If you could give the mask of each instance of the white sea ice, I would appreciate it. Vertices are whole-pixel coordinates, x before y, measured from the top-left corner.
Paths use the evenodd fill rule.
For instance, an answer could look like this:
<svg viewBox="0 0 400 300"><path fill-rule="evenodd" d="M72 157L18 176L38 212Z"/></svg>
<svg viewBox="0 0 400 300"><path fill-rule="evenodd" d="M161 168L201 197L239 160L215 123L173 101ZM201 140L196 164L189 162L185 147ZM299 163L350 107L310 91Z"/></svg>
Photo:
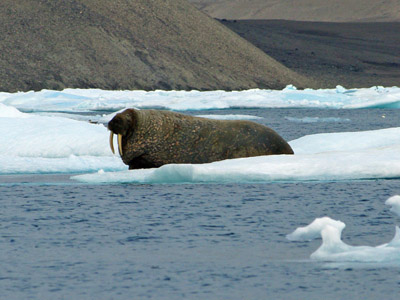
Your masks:
<svg viewBox="0 0 400 300"><path fill-rule="evenodd" d="M312 223L304 227L299 227L293 232L287 235L287 238L292 241L306 241L321 237L322 239L322 244L315 252L311 254L310 259L329 262L353 262L384 263L391 262L400 263L400 230L397 225L394 238L388 243L380 245L375 247L371 246L352 246L347 244L342 241L341 236L342 232L345 227L344 223L340 221L334 220L328 217L316 218ZM386 204L393 206L391 210L400 215L400 196L393 196L386 201Z"/></svg>
<svg viewBox="0 0 400 300"><path fill-rule="evenodd" d="M297 90L292 85L281 91L265 90L252 90L236 92L215 91L209 92L189 91L156 91L152 92L138 91L114 91L67 89L63 91L49 91L18 93L0 93L0 174L38 173L59 172L66 173L77 172L94 173L73 178L87 182L134 182L138 183L189 182L244 182L308 180L341 180L383 178L400 178L400 163L398 157L400 145L400 128L393 128L371 131L310 135L289 142L296 153L292 156L271 156L237 159L198 165L168 165L155 169L126 172L127 168L118 156L112 154L108 146L108 131L101 123L106 123L117 113L112 111L129 107L158 107L170 109L202 109L240 107L327 107L334 108L373 107L400 107L400 88L376 88L347 90L341 87L325 90ZM217 118L251 119L256 117L245 115L224 115ZM104 112L98 113L97 110L109 110L110 113ZM105 170L103 174L95 173L101 169ZM89 124L89 120L100 124Z"/></svg>
<svg viewBox="0 0 400 300"><path fill-rule="evenodd" d="M0 118L25 118L29 117L29 114L26 114L21 112L17 109L11 106L3 105L5 104L0 103Z"/></svg>
<svg viewBox="0 0 400 300"><path fill-rule="evenodd" d="M296 154L308 154L325 153L329 152L333 153L338 152L364 152L374 149L378 151L386 151L393 147L397 148L400 144L400 128L396 127L397 128L390 128L378 130L353 132L325 133L310 135L308 135L292 141L290 143Z"/></svg>
<svg viewBox="0 0 400 300"><path fill-rule="evenodd" d="M391 207L391 209L390 210L395 213L399 216L400 216L400 197L399 195L395 195L395 196L389 198L385 203L386 205L390 205Z"/></svg>
<svg viewBox="0 0 400 300"><path fill-rule="evenodd" d="M334 220L328 217L323 217L321 218L316 218L312 223L307 226L303 227L299 227L292 233L287 235L287 239L292 241L311 240L315 239L321 236L321 233L323 229L329 226L335 228L340 235L345 227L345 223L340 221Z"/></svg>
<svg viewBox="0 0 400 300"><path fill-rule="evenodd" d="M60 117L39 116L20 112L14 108L0 104L0 174L43 173L63 172L62 173L95 171L101 168L108 170L121 170L126 169L119 157L112 155L108 145L108 132L104 126Z"/></svg>
<svg viewBox="0 0 400 300"><path fill-rule="evenodd" d="M195 110L241 108L278 108L301 107L328 108L344 108L344 109L373 107L400 108L400 87L376 87L348 90L339 86L335 89L324 89L314 90L310 89L298 90L291 85L283 90L264 90L256 89L241 91L210 91L206 92L196 91L163 91L159 90L150 92L142 91L108 91L96 89L67 89L60 91L43 90L39 92L0 93L0 103L29 111L44 111L75 112L107 110L105 111L114 111L130 107L143 108L159 108L177 110Z"/></svg>
<svg viewBox="0 0 400 300"><path fill-rule="evenodd" d="M246 182L324 180L344 180L382 178L400 178L400 127L380 130L360 132L344 133L320 134L307 136L290 142L296 155L279 155L244 158L227 160L205 164L175 164L165 165L157 169L135 170L112 173L106 172L102 174L88 174L77 176L72 178L80 181L94 183L104 183L108 182L119 183L125 182L138 183L178 183L209 182Z"/></svg>

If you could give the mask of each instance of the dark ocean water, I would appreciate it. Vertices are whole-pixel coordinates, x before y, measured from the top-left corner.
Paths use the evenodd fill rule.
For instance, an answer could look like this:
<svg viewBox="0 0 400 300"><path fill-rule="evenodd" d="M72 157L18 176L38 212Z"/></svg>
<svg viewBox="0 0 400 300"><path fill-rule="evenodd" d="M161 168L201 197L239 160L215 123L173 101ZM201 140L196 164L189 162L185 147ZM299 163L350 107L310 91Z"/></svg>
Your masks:
<svg viewBox="0 0 400 300"><path fill-rule="evenodd" d="M358 264L336 264L310 261L309 257L319 246L322 241L304 242L290 242L284 237L298 227L307 225L317 217L327 216L347 223L342 240L351 245L378 245L390 241L394 234L394 224L400 224L400 218L391 213L384 203L387 198L400 192L400 180L381 180L334 182L300 182L250 184L100 185L87 185L71 181L69 175L23 175L0 176L0 299L258 299L398 299L400 290L400 265ZM265 117L260 122L269 125L289 140L309 134L324 132L355 131L393 127L399 127L399 110L370 109L365 110L276 109L272 110L250 110L212 111L206 113L249 114ZM320 118L318 122L304 123L305 118Z"/></svg>

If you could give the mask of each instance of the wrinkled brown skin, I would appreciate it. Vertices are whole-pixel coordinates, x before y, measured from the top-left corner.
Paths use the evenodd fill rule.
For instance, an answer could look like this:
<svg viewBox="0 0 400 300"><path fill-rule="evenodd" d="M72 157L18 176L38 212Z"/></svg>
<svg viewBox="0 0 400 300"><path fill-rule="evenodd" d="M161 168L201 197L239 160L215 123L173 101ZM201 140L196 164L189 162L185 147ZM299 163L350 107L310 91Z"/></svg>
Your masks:
<svg viewBox="0 0 400 300"><path fill-rule="evenodd" d="M186 115L169 111L128 109L118 114L108 123L108 129L117 134L122 134L122 148L123 152L122 159L125 164L129 165L129 169L152 168L172 163L207 163L227 159L266 155L293 154L293 150L286 141L270 128L254 122L238 120L214 120Z"/></svg>

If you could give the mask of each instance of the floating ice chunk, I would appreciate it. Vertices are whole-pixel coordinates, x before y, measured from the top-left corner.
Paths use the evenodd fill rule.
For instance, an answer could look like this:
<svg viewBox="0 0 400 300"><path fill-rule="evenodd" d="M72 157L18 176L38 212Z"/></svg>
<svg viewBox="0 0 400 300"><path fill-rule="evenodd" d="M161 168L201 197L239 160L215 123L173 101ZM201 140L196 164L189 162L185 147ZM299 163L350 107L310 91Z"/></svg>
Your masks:
<svg viewBox="0 0 400 300"><path fill-rule="evenodd" d="M322 244L315 252L311 254L310 258L315 260L341 262L377 262L381 263L391 262L400 263L400 229L396 225L396 232L394 238L388 243L374 247L370 246L352 246L347 244L342 241L341 236L342 232L345 227L343 222L334 220L328 217L316 218L312 223L307 226L298 228L293 232L287 235L287 238L292 241L301 241L314 239L320 237L322 238ZM400 196L395 196L388 199L385 203L394 207L398 210L400 202Z"/></svg>
<svg viewBox="0 0 400 300"><path fill-rule="evenodd" d="M395 195L395 196L389 198L385 203L387 205L388 205L392 206L390 210L395 213L399 216L400 216L400 197L399 195Z"/></svg>
<svg viewBox="0 0 400 300"><path fill-rule="evenodd" d="M53 158L39 157L13 157L0 155L0 174L35 174L66 173L95 172L101 168L106 171L118 171L127 169L119 157L111 156L106 157L104 156L82 156L70 155L66 157L57 157Z"/></svg>
<svg viewBox="0 0 400 300"><path fill-rule="evenodd" d="M316 238L320 237L322 230L327 227L332 227L336 229L337 233L340 237L342 231L345 227L344 223L340 221L334 220L328 217L316 218L312 223L307 226L298 228L292 233L287 235L287 238L292 241L308 240L312 240Z"/></svg>
<svg viewBox="0 0 400 300"><path fill-rule="evenodd" d="M309 155L279 156L265 156L228 160L206 164L173 164L154 169L149 169L145 175L139 170L133 170L126 174L114 174L112 178L96 174L86 177L82 176L81 179L90 182L106 182L111 179L115 182L120 182L117 176L121 175L122 182L143 183L154 183L221 182L255 182L278 181L309 180L340 180L382 178L395 178L400 177L400 163L397 158L400 147L386 151L374 151L363 153L349 153Z"/></svg>
<svg viewBox="0 0 400 300"><path fill-rule="evenodd" d="M294 149L296 155L275 155L233 159L204 164L172 164L153 169L148 169L145 173L140 170L132 170L127 173L103 174L93 174L77 176L72 178L90 183L124 182L141 183L161 183L232 182L259 182L276 181L337 180L365 179L378 178L400 178L400 163L399 159L400 145L393 145L387 147L353 151L335 151L318 153L318 148L314 149L314 153L308 154ZM324 142L320 141L322 150L324 150Z"/></svg>
<svg viewBox="0 0 400 300"><path fill-rule="evenodd" d="M400 127L395 128L391 128L379 130L356 132L324 133L305 136L289 142L291 146L294 150L295 154L307 154L329 152L339 151L346 152L352 152L361 151L369 149L380 149L384 150L384 147L389 147L393 145L400 145Z"/></svg>
<svg viewBox="0 0 400 300"><path fill-rule="evenodd" d="M1 105L0 110L10 112L9 117L0 117L0 174L33 173L51 173L92 172L102 168L108 171L117 171L126 169L120 158L112 154L109 148L107 130L102 124L98 125L66 118L42 116L21 113L14 108L9 109L9 106Z"/></svg>
<svg viewBox="0 0 400 300"><path fill-rule="evenodd" d="M399 249L400 252L400 229L397 225L396 227L396 230L395 235L391 242L390 242L386 245L389 247L395 247Z"/></svg>
<svg viewBox="0 0 400 300"><path fill-rule="evenodd" d="M341 233L345 226L342 222L331 219L328 216L320 219L317 219L308 226L299 228L287 236L288 239L293 241L306 240L313 238L322 237L322 244L315 252L311 254L310 258L316 260L324 261L347 262L388 262L393 261L400 262L400 231L397 226L395 236L390 243L374 247L370 246L351 246L345 243L341 239Z"/></svg>
<svg viewBox="0 0 400 300"><path fill-rule="evenodd" d="M65 118L53 117L44 117L32 116L29 118L14 118L10 121L6 119L0 119L0 155L4 155L26 157L45 157L49 158L62 157L67 157L70 155L85 156L83 155L98 156L113 156L108 148L107 135L108 137L107 129L102 125L94 125L87 122L82 122Z"/></svg>

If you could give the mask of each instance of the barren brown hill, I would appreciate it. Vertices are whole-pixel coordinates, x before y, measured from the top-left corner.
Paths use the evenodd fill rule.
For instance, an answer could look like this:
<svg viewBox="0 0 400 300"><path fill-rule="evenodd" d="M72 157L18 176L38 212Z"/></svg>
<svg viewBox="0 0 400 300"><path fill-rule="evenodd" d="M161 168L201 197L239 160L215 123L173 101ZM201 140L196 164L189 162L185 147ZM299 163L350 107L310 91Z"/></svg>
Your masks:
<svg viewBox="0 0 400 300"><path fill-rule="evenodd" d="M345 22L400 22L400 0L188 0L214 18L227 19L278 19L304 21Z"/></svg>
<svg viewBox="0 0 400 300"><path fill-rule="evenodd" d="M1 0L0 8L0 91L37 90L45 88L50 89L60 89L68 87L83 88L93 87L107 89L194 89L205 90L214 89L281 88L288 84L293 84L304 87L312 85L307 80L288 69L242 38L200 11L185 0L46 0Z"/></svg>

